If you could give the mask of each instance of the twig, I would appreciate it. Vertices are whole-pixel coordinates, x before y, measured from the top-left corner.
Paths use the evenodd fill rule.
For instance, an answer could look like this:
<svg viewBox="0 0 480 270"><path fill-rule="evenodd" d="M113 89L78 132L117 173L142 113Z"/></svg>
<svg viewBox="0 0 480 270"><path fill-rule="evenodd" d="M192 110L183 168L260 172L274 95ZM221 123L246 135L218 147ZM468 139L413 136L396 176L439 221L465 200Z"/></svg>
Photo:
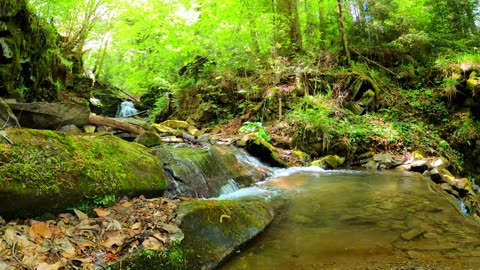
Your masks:
<svg viewBox="0 0 480 270"><path fill-rule="evenodd" d="M385 70L391 74L397 77L399 77L400 76L387 68L374 61L369 59L366 57L362 55L357 51L352 48L349 49L361 58L368 62L373 64Z"/></svg>
<svg viewBox="0 0 480 270"><path fill-rule="evenodd" d="M9 144L14 145L12 141L5 135L2 133L0 133L0 137L1 135Z"/></svg>

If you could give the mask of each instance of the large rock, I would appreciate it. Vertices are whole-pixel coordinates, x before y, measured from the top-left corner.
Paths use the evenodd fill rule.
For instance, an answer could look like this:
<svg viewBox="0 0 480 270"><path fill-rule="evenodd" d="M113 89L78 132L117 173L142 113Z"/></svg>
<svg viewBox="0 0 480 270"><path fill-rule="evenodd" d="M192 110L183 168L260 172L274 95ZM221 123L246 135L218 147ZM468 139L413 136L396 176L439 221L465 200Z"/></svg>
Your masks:
<svg viewBox="0 0 480 270"><path fill-rule="evenodd" d="M256 134L252 133L244 135L240 141L236 142L236 145L243 148L249 153L253 156L259 158L263 162L275 167L287 167L286 162L281 159L281 155L279 150L273 146L264 139L259 137Z"/></svg>
<svg viewBox="0 0 480 270"><path fill-rule="evenodd" d="M0 199L1 203L0 216L5 217L15 217L36 216L46 212L54 213L83 202L88 199L100 198L108 195L124 196L138 196L142 194L148 197L162 195L166 187L166 178L161 165L157 158L150 153L149 149L137 144L126 142L108 133L100 133L95 135L70 135L60 132L32 130L28 129L7 129L1 131L0 144Z"/></svg>
<svg viewBox="0 0 480 270"><path fill-rule="evenodd" d="M169 182L168 192L177 195L193 197L214 197L219 196L224 186L229 185L229 181L234 180L237 185L244 186L249 186L258 181L264 180L268 173L268 170L258 164L254 164L247 160L247 155L239 149L229 146L214 145L206 148L202 147L172 147L166 146L155 149L155 154L164 165L164 169L170 181Z"/></svg>
<svg viewBox="0 0 480 270"><path fill-rule="evenodd" d="M72 124L78 127L81 127L89 123L90 110L87 106L73 103L48 103L44 102L28 103L24 103L8 102L9 105L15 115L16 115L21 126L26 128L45 129L56 130L63 126Z"/></svg>
<svg viewBox="0 0 480 270"><path fill-rule="evenodd" d="M225 259L234 254L236 250L264 230L272 220L274 216L271 208L262 202L218 201L191 201L180 205L181 228L184 235L184 239L169 247L167 251L161 251L143 250L110 266L111 269L140 269L145 270L152 269L186 270L200 269L205 270L214 269L220 265Z"/></svg>

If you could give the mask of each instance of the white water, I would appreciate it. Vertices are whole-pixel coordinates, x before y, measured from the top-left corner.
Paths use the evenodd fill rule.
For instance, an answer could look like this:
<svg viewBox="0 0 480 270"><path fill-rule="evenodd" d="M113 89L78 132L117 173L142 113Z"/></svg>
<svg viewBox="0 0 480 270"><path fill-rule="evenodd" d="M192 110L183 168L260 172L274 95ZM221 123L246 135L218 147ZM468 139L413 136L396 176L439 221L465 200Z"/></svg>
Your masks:
<svg viewBox="0 0 480 270"><path fill-rule="evenodd" d="M116 115L117 118L122 118L129 117L135 115L139 114L138 113L137 109L134 106L133 102L129 101L123 101L120 105L120 107Z"/></svg>

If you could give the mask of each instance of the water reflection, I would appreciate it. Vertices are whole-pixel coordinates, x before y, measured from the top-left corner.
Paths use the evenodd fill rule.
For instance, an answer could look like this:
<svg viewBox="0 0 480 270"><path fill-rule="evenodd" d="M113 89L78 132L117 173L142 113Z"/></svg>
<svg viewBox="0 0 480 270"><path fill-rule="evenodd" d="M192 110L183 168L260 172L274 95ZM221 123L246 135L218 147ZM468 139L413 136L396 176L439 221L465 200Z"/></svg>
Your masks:
<svg viewBox="0 0 480 270"><path fill-rule="evenodd" d="M464 216L446 197L420 175L396 172L369 173L365 172L318 172L302 172L271 179L263 184L262 189L280 191L272 201L276 208L276 219L265 233L247 248L220 269L224 270L243 269L276 270L295 269L410 269L414 266L422 266L428 269L480 269L480 242L479 238L480 226Z"/></svg>

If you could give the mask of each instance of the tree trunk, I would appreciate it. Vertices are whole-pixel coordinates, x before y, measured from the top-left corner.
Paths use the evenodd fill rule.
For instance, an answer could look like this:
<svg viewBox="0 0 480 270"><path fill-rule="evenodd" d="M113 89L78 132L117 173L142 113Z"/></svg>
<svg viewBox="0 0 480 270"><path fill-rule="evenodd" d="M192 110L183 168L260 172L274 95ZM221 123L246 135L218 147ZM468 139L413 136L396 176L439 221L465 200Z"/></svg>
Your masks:
<svg viewBox="0 0 480 270"><path fill-rule="evenodd" d="M90 114L89 118L89 122L92 124L97 125L110 127L116 129L123 130L131 133L138 134L143 134L146 130L140 127L117 119L101 116L96 115L94 114Z"/></svg>
<svg viewBox="0 0 480 270"><path fill-rule="evenodd" d="M279 52L280 56L291 56L296 53L299 52L303 49L302 41L302 37L300 27L299 15L298 8L298 0L277 0L277 13L278 17L277 24L277 32L279 33L277 42L280 47Z"/></svg>
<svg viewBox="0 0 480 270"><path fill-rule="evenodd" d="M341 0L337 0L338 12L339 17L338 18L341 36L341 41L345 54L347 64L349 64L350 60L350 53L348 47L347 37L346 35L345 24L343 15L342 6Z"/></svg>

